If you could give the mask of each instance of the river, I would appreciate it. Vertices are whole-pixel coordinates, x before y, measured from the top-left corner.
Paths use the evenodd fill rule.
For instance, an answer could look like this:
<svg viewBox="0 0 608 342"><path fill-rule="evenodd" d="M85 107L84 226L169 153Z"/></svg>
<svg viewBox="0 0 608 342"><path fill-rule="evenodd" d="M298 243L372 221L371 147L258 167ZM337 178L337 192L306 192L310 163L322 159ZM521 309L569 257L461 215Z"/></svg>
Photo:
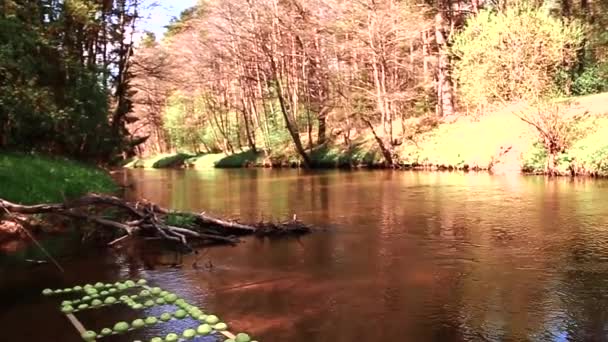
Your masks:
<svg viewBox="0 0 608 342"><path fill-rule="evenodd" d="M234 331L248 331L262 342L355 341L597 341L608 340L608 181L475 174L374 171L322 171L241 169L237 170L131 170L122 174L123 181L134 184L127 197L144 198L174 209L202 211L225 217L238 217L244 221L291 218L295 214L301 220L325 229L300 239L278 240L247 239L236 247L218 247L185 256L155 251L149 244L126 247L117 251L78 251L60 258L66 274L60 274L50 265L22 267L0 257L0 322L2 341L77 341L81 340L57 308L57 303L39 295L43 287L65 287L91 282L146 278L153 284L171 290L228 322ZM82 318L88 328L99 329L119 319L131 320L137 316L125 309L107 309L105 314L85 313ZM142 339L180 329L173 322L108 342ZM146 310L145 316L159 314L155 308ZM26 258L36 251L25 251L19 257Z"/></svg>

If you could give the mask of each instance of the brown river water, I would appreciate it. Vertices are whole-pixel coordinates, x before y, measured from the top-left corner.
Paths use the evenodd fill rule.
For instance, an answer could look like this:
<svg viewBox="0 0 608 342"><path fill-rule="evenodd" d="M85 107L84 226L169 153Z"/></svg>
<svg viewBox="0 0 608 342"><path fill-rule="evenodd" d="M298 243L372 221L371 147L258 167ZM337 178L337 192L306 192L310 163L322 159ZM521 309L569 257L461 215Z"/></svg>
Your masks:
<svg viewBox="0 0 608 342"><path fill-rule="evenodd" d="M228 322L233 331L247 331L263 342L448 341L608 341L608 182L604 181L476 174L373 171L238 170L132 170L121 175L122 181L135 185L127 196L151 200L174 209L203 211L225 217L238 217L243 221L291 218L295 213L299 219L326 229L300 239L272 240L247 239L236 247L214 247L186 257L156 250L151 243L128 246L115 251L76 251L57 257L66 271L63 275L50 265L24 265L20 260L37 257L34 249L0 257L0 341L80 341L79 336L58 309L57 301L40 295L41 289L72 286L91 282L146 278L154 285L169 289ZM138 318L133 312L116 306L78 315L87 327L98 331L113 322ZM183 330L184 320L154 327L105 341L131 341ZM51 252L75 241L48 241ZM144 309L144 316L161 314L160 308Z"/></svg>

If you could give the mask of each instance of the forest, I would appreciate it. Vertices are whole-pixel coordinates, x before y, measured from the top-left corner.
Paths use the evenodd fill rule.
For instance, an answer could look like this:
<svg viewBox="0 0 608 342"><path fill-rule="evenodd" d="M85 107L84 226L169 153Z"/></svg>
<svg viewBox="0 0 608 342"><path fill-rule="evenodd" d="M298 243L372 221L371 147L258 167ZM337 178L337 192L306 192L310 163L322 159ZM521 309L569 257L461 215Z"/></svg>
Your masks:
<svg viewBox="0 0 608 342"><path fill-rule="evenodd" d="M606 179L608 174L608 0L200 0L167 23L163 36L144 30L150 6L185 6L183 1L129 0L0 0L0 316L4 340L35 341L207 341L242 342L271 341L544 341L592 341L605 339L608 306L606 257L608 250ZM375 171L309 170L319 168L384 168Z"/></svg>
<svg viewBox="0 0 608 342"><path fill-rule="evenodd" d="M247 162L253 165L348 166L412 166L469 169L490 169L501 162L532 172L598 174L607 172L601 161L607 146L588 136L590 126L603 128L607 97L598 96L581 105L574 103L581 96L607 91L606 3L583 1L314 1L205 1L187 10L170 24L167 35L159 39L148 33L134 55L134 113L140 120L129 125L130 130L150 138L136 149L141 156L177 152L193 155L220 153L226 157L216 165L241 166ZM515 127L516 135L505 131L505 126ZM475 149L487 144L487 150ZM189 164L197 165L196 156Z"/></svg>
<svg viewBox="0 0 608 342"><path fill-rule="evenodd" d="M607 123L603 119L606 96L580 97L608 90L607 4L601 1L571 0L420 1L416 0L347 1L315 0L202 1L170 22L164 37L138 31L140 0L65 0L18 1L4 0L0 16L0 150L23 151L67 156L74 159L116 164L132 156L145 157L179 152L191 156L217 155L240 166L257 165L425 167L467 169L490 169L510 163L525 171L555 173L604 174L607 145L597 140ZM517 134L507 134L505 125L516 127Z"/></svg>

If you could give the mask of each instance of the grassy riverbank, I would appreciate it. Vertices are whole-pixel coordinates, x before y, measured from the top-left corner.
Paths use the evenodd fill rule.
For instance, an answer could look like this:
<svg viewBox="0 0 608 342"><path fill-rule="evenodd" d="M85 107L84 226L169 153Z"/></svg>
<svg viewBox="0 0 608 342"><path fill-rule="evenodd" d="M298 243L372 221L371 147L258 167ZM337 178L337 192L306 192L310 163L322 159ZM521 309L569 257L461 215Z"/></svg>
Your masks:
<svg viewBox="0 0 608 342"><path fill-rule="evenodd" d="M23 204L29 204L47 202L60 202L68 198L72 198L90 192L114 192L117 187L108 173L98 168L65 159L44 157L39 155L13 154L0 153L0 198Z"/></svg>
<svg viewBox="0 0 608 342"><path fill-rule="evenodd" d="M401 167L428 169L488 170L496 172L516 172L543 173L547 164L547 153L539 140L538 134L533 127L514 115L514 109L503 108L490 114L479 116L462 116L454 122L441 123L421 133L413 134L400 145L394 148L398 163ZM590 113L589 117L578 125L585 126L584 133L575 139L572 146L558 156L559 173L566 174L608 176L608 123L608 93L574 99L573 110ZM299 165L299 158L291 145L286 145L267 154L244 151L229 155L223 154L211 154L193 155L181 153L163 155L131 162L127 167L186 167L200 169L219 167L287 167ZM323 168L346 167L382 167L383 158L371 134L364 133L356 137L348 146L335 139L331 143L311 149L309 153L314 166Z"/></svg>

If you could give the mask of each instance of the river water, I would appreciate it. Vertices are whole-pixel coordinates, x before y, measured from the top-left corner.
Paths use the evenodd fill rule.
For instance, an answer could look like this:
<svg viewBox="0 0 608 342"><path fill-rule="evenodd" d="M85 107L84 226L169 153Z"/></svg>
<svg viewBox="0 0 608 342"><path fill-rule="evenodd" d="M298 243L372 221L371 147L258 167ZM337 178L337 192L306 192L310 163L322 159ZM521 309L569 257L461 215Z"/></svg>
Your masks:
<svg viewBox="0 0 608 342"><path fill-rule="evenodd" d="M0 341L79 341L78 336L57 309L57 303L38 294L43 287L64 287L93 282L145 277L153 284L171 290L226 320L234 331L247 331L262 341L300 342L319 341L599 341L608 340L608 187L607 181L473 174L375 171L325 171L243 169L239 170L132 170L121 175L123 181L134 185L127 197L144 198L175 209L202 211L225 217L238 217L244 221L291 218L295 213L299 219L326 229L299 239L272 241L251 238L236 247L217 247L187 256L159 252L150 244L124 247L116 251L79 251L59 258L66 272L61 274L50 265L22 267L13 256L0 258ZM84 324L96 330L120 319L136 318L129 310L117 309L111 312L83 315ZM181 329L172 323L110 341L141 339ZM36 251L24 251L18 256L25 259ZM146 315L159 314L153 308Z"/></svg>

